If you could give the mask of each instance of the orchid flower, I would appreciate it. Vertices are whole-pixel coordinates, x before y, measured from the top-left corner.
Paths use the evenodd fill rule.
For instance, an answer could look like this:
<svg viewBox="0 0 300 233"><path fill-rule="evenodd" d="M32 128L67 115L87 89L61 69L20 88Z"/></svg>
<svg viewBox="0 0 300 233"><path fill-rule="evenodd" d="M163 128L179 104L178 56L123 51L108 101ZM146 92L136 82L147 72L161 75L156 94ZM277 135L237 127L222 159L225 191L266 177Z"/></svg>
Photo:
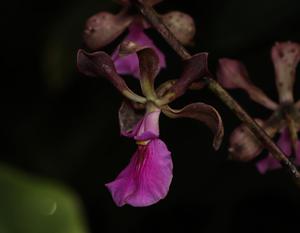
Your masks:
<svg viewBox="0 0 300 233"><path fill-rule="evenodd" d="M273 112L269 119L264 121L260 119L255 120L266 132L270 137L274 137L278 132L281 134L277 143L285 154L295 160L295 165L300 165L300 142L297 134L300 129L300 101L295 102L293 95L293 88L295 80L296 67L300 60L300 44L292 42L283 42L274 44L271 52L271 56L275 70L275 79L279 97L279 103L276 103L272 100L260 89L253 84L249 78L248 74L244 65L238 61L225 58L219 60L218 78L220 82L224 87L229 89L238 88L242 89L247 92L250 98L254 101L269 109ZM229 150L230 156L234 159L244 161L248 161L253 159L259 155L263 149L260 143L250 131L243 125L234 130L230 138L230 146ZM271 170L282 167L270 154L267 157L257 162L257 168L260 173L264 173L268 170ZM292 153L295 158L292 158Z"/></svg>
<svg viewBox="0 0 300 233"><path fill-rule="evenodd" d="M141 45L153 48L159 56L159 60L160 68L166 68L165 56L155 45L151 39L143 31L151 26L136 12L132 5L130 0L119 0L118 2L123 5L123 9L118 14L114 15L108 12L101 12L89 18L86 23L83 37L88 48L94 51L100 49L109 44L118 37L128 28L128 34L123 41L133 41ZM186 45L191 44L195 33L195 24L192 18L188 15L178 11L173 11L166 14L161 15L161 19L181 42ZM114 60L116 69L119 74L129 74L139 78L138 67L138 59L135 53L129 56L123 57L118 56L119 52L119 47L117 47L112 56L113 60ZM163 0L145 0L146 4L155 5Z"/></svg>
<svg viewBox="0 0 300 233"><path fill-rule="evenodd" d="M129 56L135 53L138 59L140 78L139 79L143 96L137 94L130 90L122 78L117 72L113 59L107 54L101 51L90 53L80 50L78 52L78 67L79 71L86 75L95 77L102 76L109 80L123 95L127 99L122 103L119 113L119 122L122 135L134 139L137 145L137 149L126 168L119 174L115 180L105 185L109 190L116 205L121 206L127 204L138 207L151 205L162 199L167 195L172 178L172 174L173 166L170 152L165 144L159 137L159 117L162 112L167 116L173 118L177 118L186 117L198 120L208 125L214 134L214 144L215 150L219 148L223 135L223 127L221 118L218 112L212 107L203 103L196 103L190 104L179 110L175 110L168 106L168 102L166 96L172 96L172 100L177 93L182 94L184 84L179 88L173 88L175 85L173 81L167 82L156 89L154 83L155 79L159 71L159 57L153 48L138 45L131 41L124 41L120 46L120 56ZM205 62L208 54L200 53L192 57L184 63L183 72L178 81L182 83L188 83L193 81L192 78L200 77L207 74L207 67Z"/></svg>

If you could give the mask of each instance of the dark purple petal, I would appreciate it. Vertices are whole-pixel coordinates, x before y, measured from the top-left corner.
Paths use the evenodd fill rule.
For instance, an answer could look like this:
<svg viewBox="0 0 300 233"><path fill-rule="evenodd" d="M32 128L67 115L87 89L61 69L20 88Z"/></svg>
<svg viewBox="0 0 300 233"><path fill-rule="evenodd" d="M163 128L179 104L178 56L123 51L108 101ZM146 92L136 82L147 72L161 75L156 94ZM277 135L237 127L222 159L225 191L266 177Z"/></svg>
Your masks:
<svg viewBox="0 0 300 233"><path fill-rule="evenodd" d="M133 19L133 17L124 12L119 13L118 15L114 15L110 13L106 12L101 12L91 17L87 20L84 32L84 41L88 48L92 50L96 50L101 48L107 45L117 38L125 29L129 26Z"/></svg>
<svg viewBox="0 0 300 233"><path fill-rule="evenodd" d="M273 46L272 50L271 55L274 65L276 76L276 83L279 95L279 99L281 103L288 102L294 102L293 93L293 88L295 79L296 67L300 60L300 44L291 42L284 42L282 43L277 43Z"/></svg>
<svg viewBox="0 0 300 233"><path fill-rule="evenodd" d="M180 42L185 45L191 45L196 32L196 28L195 23L192 17L182 12L177 11L173 11L168 13L161 16L162 20L164 23L168 28Z"/></svg>
<svg viewBox="0 0 300 233"><path fill-rule="evenodd" d="M207 60L208 56L208 53L199 53L188 59L183 61L183 71L180 77L170 89L166 93L164 97L165 98L167 98L166 102L170 102L184 94L189 87L190 87L192 83L201 79L202 77L206 76L210 76L210 72L209 72Z"/></svg>
<svg viewBox="0 0 300 233"><path fill-rule="evenodd" d="M219 114L216 109L215 110L212 106L202 103L195 103L188 105L183 108L179 110L176 110L172 109L168 106L162 109L163 113L167 115L168 117L173 118L181 118L183 117L195 119L200 121L207 125L210 128L214 135L213 147L217 150L220 146L223 138L224 132L222 120Z"/></svg>
<svg viewBox="0 0 300 233"><path fill-rule="evenodd" d="M124 41L120 46L119 50L119 54L121 54L124 56L128 55L128 53L131 57L132 53L136 53L138 57L139 68L140 74L140 81L143 93L147 98L148 99L152 99L156 98L156 94L154 88L154 81L157 75L160 70L159 58L154 49L147 47L143 47L131 41Z"/></svg>
<svg viewBox="0 0 300 233"><path fill-rule="evenodd" d="M154 81L156 77L160 70L159 58L158 56L152 48L146 48L142 49L137 52L139 60L140 72L141 77L140 78L141 80L145 80L148 81L152 88L154 89Z"/></svg>
<svg viewBox="0 0 300 233"><path fill-rule="evenodd" d="M278 106L277 104L265 95L263 91L254 85L249 78L248 73L244 65L240 62L236 60L225 58L219 59L219 65L217 73L218 80L223 87L230 89L238 88L242 89L247 92L250 98L254 101L274 111Z"/></svg>
<svg viewBox="0 0 300 233"><path fill-rule="evenodd" d="M147 145L139 145L138 148L127 167L123 170L113 182L106 184L106 185L110 192L116 205L121 206L128 204L137 207L149 206L157 202L162 199L167 195L172 178L172 171L173 167L171 155L163 141L155 139L150 141Z"/></svg>
<svg viewBox="0 0 300 233"><path fill-rule="evenodd" d="M268 170L272 170L277 169L281 167L280 163L270 154L268 157L257 162L256 166L260 173L263 174L267 172ZM290 156L292 152L292 150L290 138L288 129L287 128L283 130L277 143L278 147L288 156Z"/></svg>
<svg viewBox="0 0 300 233"><path fill-rule="evenodd" d="M102 76L108 79L124 96L137 102L143 103L147 102L145 98L137 95L130 90L123 79L118 75L115 68L112 60L110 56L104 52L101 51L92 53L88 53L83 50L79 50L77 56L77 65L80 72L88 76L96 77L98 76Z"/></svg>
<svg viewBox="0 0 300 233"><path fill-rule="evenodd" d="M133 23L130 27L128 36L124 39L125 43L127 41L131 41L140 46L144 47L148 47L153 49L158 57L159 61L159 68L163 68L166 67L165 57L163 53L156 47L151 39L144 33L144 29L142 25L138 23ZM124 50L120 57L120 47L118 47L114 52L112 56L113 59L115 64L116 69L119 74L125 74L132 75L137 78L140 78L139 61L137 54L136 53L124 55Z"/></svg>

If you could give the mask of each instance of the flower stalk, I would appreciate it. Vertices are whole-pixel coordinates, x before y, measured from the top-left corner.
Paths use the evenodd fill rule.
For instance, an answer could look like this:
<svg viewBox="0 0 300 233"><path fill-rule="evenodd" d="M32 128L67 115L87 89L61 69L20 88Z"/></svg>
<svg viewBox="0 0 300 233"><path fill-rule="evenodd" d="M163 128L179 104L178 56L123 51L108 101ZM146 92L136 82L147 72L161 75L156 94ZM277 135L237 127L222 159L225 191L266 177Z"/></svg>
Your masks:
<svg viewBox="0 0 300 233"><path fill-rule="evenodd" d="M213 79L209 77L205 77L203 81L207 84L208 89L214 93L252 132L266 149L268 149L275 159L285 168L299 181L300 179L300 174L297 169L295 165L288 159L282 151L272 140L266 133L248 114L228 93L218 82ZM160 34L179 56L184 60L190 59L192 56L175 37L162 21L151 5L145 4L143 0L132 0L133 2L147 20Z"/></svg>

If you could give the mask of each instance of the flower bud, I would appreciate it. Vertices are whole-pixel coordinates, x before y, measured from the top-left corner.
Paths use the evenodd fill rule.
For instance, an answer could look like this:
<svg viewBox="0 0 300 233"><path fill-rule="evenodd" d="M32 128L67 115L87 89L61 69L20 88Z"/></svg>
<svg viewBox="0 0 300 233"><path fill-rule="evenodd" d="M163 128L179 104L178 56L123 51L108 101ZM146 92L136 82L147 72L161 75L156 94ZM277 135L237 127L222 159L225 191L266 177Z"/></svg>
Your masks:
<svg viewBox="0 0 300 233"><path fill-rule="evenodd" d="M172 11L162 16L163 21L169 29L182 44L187 45L191 44L196 32L196 29L194 21L192 17L187 14L177 11Z"/></svg>
<svg viewBox="0 0 300 233"><path fill-rule="evenodd" d="M85 43L88 48L92 50L96 50L101 48L107 45L117 38L129 25L132 21L132 17L121 13L117 15L114 15L107 12L101 12L91 17L87 20L83 36Z"/></svg>

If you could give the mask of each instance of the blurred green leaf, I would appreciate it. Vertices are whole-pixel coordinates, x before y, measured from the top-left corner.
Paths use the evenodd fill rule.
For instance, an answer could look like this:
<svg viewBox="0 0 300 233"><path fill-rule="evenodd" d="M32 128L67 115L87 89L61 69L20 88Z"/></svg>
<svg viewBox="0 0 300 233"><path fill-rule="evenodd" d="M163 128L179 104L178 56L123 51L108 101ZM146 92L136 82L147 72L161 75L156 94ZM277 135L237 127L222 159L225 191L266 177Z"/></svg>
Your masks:
<svg viewBox="0 0 300 233"><path fill-rule="evenodd" d="M88 233L80 208L79 201L73 193L60 185L55 184L45 179L37 178L16 170L0 165L0 232L3 233Z"/></svg>

